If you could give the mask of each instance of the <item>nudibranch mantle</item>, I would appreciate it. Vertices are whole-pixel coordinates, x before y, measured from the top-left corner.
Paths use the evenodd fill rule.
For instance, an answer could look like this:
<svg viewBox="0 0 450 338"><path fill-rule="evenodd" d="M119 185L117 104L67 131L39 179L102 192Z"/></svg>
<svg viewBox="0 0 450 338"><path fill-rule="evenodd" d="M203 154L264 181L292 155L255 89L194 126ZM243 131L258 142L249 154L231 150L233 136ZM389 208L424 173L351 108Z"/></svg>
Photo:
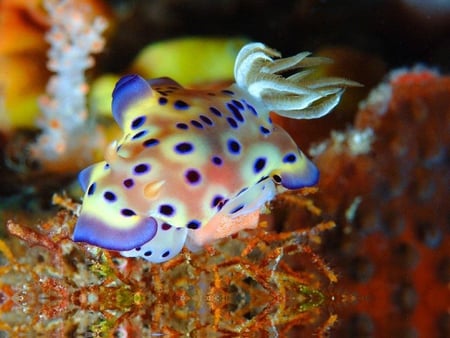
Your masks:
<svg viewBox="0 0 450 338"><path fill-rule="evenodd" d="M277 52L260 43L253 43L243 47L236 59L235 72L236 83L226 89L217 91L185 89L170 78L146 80L137 75L128 75L119 80L113 92L112 110L114 118L124 132L122 138L112 143L105 152L105 161L93 165L83 170L78 177L85 192L83 203L72 239L112 250L116 250L129 257L141 257L152 262L163 262L177 255L186 243L191 250L245 228L251 228L257 225L259 213L276 194L285 190L314 185L318 181L319 171L298 148L289 135L281 128L271 122L269 111L295 118L312 118L324 115L337 104L345 86L356 85L352 81L336 78L309 80L310 68L328 61L322 58L310 57L305 52L283 60ZM283 77L282 72L299 70L289 77Z"/></svg>

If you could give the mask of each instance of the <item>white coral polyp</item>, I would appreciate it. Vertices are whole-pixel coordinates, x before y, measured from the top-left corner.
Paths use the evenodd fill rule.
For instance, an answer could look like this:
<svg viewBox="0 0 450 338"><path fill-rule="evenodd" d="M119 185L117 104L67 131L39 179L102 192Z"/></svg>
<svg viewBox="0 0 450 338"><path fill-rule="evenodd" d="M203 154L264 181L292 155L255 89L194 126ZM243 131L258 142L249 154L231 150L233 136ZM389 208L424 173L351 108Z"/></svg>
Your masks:
<svg viewBox="0 0 450 338"><path fill-rule="evenodd" d="M101 51L104 45L102 34L108 24L100 16L90 21L88 13L90 8L81 6L74 0L57 1L53 0L46 0L44 4L49 14L51 28L46 37L51 47L48 53L48 59L47 68L55 73L49 80L46 90L47 94L39 101L42 115L37 124L42 130L42 134L31 148L32 156L39 159L44 165L51 166L50 162L63 162L73 158L78 158L80 167L92 161L94 150L102 145L101 136L88 125L88 117L86 103L86 96L88 88L85 77L85 71L94 65L94 60L91 55Z"/></svg>

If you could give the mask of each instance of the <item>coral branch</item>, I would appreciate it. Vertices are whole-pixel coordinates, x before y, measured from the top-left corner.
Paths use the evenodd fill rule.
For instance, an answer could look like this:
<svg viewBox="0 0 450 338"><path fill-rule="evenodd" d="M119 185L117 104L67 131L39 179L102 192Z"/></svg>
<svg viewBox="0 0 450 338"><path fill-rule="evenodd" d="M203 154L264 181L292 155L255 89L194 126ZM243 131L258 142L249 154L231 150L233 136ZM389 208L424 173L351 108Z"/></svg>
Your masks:
<svg viewBox="0 0 450 338"><path fill-rule="evenodd" d="M97 17L92 21L88 19L89 8L78 5L74 0L63 1L47 0L45 6L48 12L51 28L46 37L51 46L48 53L49 59L47 65L49 69L56 73L50 79L47 85L47 93L39 102L42 114L37 124L42 130L42 134L31 148L31 155L42 163L47 169L66 170L66 165L77 169L93 161L94 150L102 146L102 137L88 121L88 116L86 104L86 96L88 89L84 72L95 64L91 54L100 52L104 45L104 40L101 35L107 24L103 18Z"/></svg>

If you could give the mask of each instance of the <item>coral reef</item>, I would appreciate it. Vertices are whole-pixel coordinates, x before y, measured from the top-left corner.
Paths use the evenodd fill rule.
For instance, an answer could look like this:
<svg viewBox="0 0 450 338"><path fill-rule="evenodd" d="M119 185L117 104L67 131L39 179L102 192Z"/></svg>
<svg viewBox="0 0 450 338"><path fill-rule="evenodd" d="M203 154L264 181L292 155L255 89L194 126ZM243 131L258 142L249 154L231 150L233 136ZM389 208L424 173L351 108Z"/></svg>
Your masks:
<svg viewBox="0 0 450 338"><path fill-rule="evenodd" d="M131 259L92 246L74 243L70 238L76 218L73 214L80 206L65 197L55 196L54 201L65 207L56 216L33 228L9 221L7 225L9 232L22 240L0 241L0 332L23 335L68 336L90 334L94 336L147 336L151 334L164 334L170 336L189 334L227 336L259 334L263 336L287 333L292 328L299 325L307 336L314 333L320 337L325 335L336 320L336 315L327 313L329 304L340 300L329 290L329 284L337 281L336 276L310 248L319 245L322 232L335 226L333 222L324 222L310 228L281 234L269 233L262 227L252 231L243 232L231 239L223 241L203 252L196 254L184 252L178 258L163 264L151 264L143 260ZM299 208L309 207L313 215L319 213L307 198L297 194L294 201ZM305 265L301 269L293 270L285 261L285 256Z"/></svg>
<svg viewBox="0 0 450 338"><path fill-rule="evenodd" d="M135 336L162 333L168 336L180 336L185 332L202 336L217 330L217 336L326 336L331 332L331 336L398 337L449 337L449 195L449 78L422 67L395 72L371 93L355 117L358 103L387 70L420 62L436 65L443 73L450 71L450 24L448 9L431 6L443 1L323 1L319 0L267 1L263 7L258 1L115 0L104 3L99 0L76 0L77 5L87 4L93 8L89 23L98 14L109 19L113 8L120 26L87 76L88 80L99 74L123 74L145 45L173 38L222 37L226 40L238 36L263 41L288 55L303 49L337 61L319 70L328 76L344 76L363 83L365 87L350 91L332 114L318 121L274 121L283 126L303 149L331 134L327 141L314 147L312 154L321 172L320 191L307 197L294 193L278 195L270 207L271 213L257 230L245 231L198 254L183 252L178 260L157 266L86 245L73 243L69 238L76 219L72 212L79 206L65 199L57 201L67 205L58 215L49 205L53 192L64 190L77 197L73 173L65 170L73 161L69 156L57 172L47 173L26 151L36 138L37 98L44 93L50 73L45 67L47 46L44 36L50 25L42 0L1 0L0 5L0 229L0 336ZM109 110L109 88L106 95L93 96L89 113ZM108 127L109 121L102 116L100 122ZM195 55L202 55L202 49L194 48Z"/></svg>
<svg viewBox="0 0 450 338"><path fill-rule="evenodd" d="M320 191L315 201L325 214L337 222L336 233L325 235L324 246L325 256L342 268L341 285L356 292L360 300L354 308L342 312L342 321L337 336L410 336L443 337L448 336L448 296L450 244L449 223L450 198L449 194L450 96L450 78L438 75L435 71L420 67L410 70L404 69L392 72L388 79L374 90L358 112L353 129L345 133L337 133L325 143L315 148L315 161L321 171ZM302 220L296 213L294 225Z"/></svg>

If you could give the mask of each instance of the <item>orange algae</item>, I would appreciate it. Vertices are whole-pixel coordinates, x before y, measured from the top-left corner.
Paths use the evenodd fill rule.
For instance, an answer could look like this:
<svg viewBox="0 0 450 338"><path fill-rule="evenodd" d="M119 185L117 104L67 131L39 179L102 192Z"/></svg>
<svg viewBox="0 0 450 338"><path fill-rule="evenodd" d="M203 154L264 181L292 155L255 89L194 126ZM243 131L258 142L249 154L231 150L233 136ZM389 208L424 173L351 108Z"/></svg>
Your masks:
<svg viewBox="0 0 450 338"><path fill-rule="evenodd" d="M21 240L0 241L1 264L0 269L0 290L1 330L8 333L58 335L91 333L95 335L108 336L121 333L136 336L158 333L173 336L190 333L200 335L213 332L228 336L280 333L287 334L293 327L300 326L303 333L325 336L336 320L336 315L329 315L326 304L334 301L329 290L329 284L337 281L336 276L312 249L318 242L322 232L335 226L332 222L321 223L310 228L279 234L267 231L262 227L242 232L218 243L209 250L195 254L186 251L164 264L151 264L143 260L126 258L92 246L74 243L70 238L79 205L64 197L55 196L54 201L65 208L55 216L33 229L9 220L7 225L9 232ZM304 269L294 269L285 261L288 257L298 262L305 262ZM301 196L296 207L304 205Z"/></svg>
<svg viewBox="0 0 450 338"><path fill-rule="evenodd" d="M377 95L379 100L369 100L357 114L354 132L359 133L369 129L372 133L372 143L367 152L355 154L351 149L348 133L342 138L336 137L329 140L315 159L322 174L318 192L314 200L321 210L340 225L332 236L324 235L325 256L333 257L335 264L344 267L340 278L342 286L357 292L359 301L355 306L340 312L341 324L336 334L344 336L372 336L376 337L417 335L427 337L448 336L448 306L449 302L448 283L448 272L450 252L450 237L448 225L449 191L448 149L450 142L450 78L431 71L419 70L394 72L391 79Z"/></svg>

